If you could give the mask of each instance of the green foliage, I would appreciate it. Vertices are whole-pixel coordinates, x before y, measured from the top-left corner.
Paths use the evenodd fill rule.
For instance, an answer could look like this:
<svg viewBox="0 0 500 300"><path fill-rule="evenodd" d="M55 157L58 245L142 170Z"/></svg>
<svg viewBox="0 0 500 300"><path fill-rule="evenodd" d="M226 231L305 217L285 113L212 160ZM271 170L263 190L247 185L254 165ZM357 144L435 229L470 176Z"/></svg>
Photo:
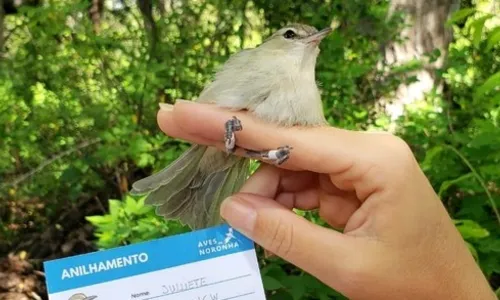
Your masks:
<svg viewBox="0 0 500 300"><path fill-rule="evenodd" d="M500 170L498 166L500 162L500 99L499 95L500 87L500 49L498 41L493 42L500 29L498 17L490 13L480 12L476 7L459 10L451 18L450 24L463 23L464 26L452 25L455 39L451 45L446 67L438 73L445 84L445 92L429 95L427 102L409 108L408 114L401 119L399 132L413 147L423 169L441 198L451 216L456 219L456 225L476 259L488 277L493 277L500 273Z"/></svg>
<svg viewBox="0 0 500 300"><path fill-rule="evenodd" d="M387 1L374 4L339 1L328 4L319 0L301 4L235 1L188 1L155 17L158 34L153 53L150 46L153 42L143 28L142 15L134 5L127 10L108 10L102 17L98 34L87 15L88 3L78 0L65 0L38 7L23 7L18 14L7 16L5 26L9 33L0 62L0 123L0 168L2 176L0 191L7 202L26 203L34 198L42 200L43 206L37 214L31 214L28 207L14 211L7 209L0 230L9 237L0 248L7 249L19 241L25 231L41 231L68 206L97 197L101 199L120 198L128 191L130 182L160 169L176 158L187 145L167 138L158 129L155 118L159 102L174 102L177 98L194 99L220 64L236 51L259 44L268 33L286 23L294 21L307 22L320 28L329 25L333 15L342 26L324 43L318 66L318 79L322 86L325 102L325 111L331 123L347 128L364 129L373 121L368 109L377 97L389 91L395 80L386 80L375 66L380 57L379 45L397 34L397 27L391 19L386 24ZM354 16L362 23L357 25Z"/></svg>
<svg viewBox="0 0 500 300"><path fill-rule="evenodd" d="M172 221L165 221L157 216L151 206L144 206L144 198L135 199L127 195L123 201L117 200L109 200L109 214L103 215L89 216L85 218L96 228L95 234L98 239L97 246L103 249L107 249L115 247L158 238L168 235L184 233L190 229L186 226L181 226L178 222Z"/></svg>
<svg viewBox="0 0 500 300"><path fill-rule="evenodd" d="M278 300L319 299L347 299L310 275L306 273L296 270L292 270L292 272L286 272L287 267L284 263L277 259L273 259L266 262L269 263L261 268L261 273L264 287L267 292L267 299L274 300L274 299Z"/></svg>
<svg viewBox="0 0 500 300"><path fill-rule="evenodd" d="M317 69L317 78L321 85L326 118L333 125L348 129L385 129L389 120L376 109L377 100L392 93L400 83L413 82L415 78L405 74L423 67L423 61L417 60L396 67L378 68L383 46L399 38L402 16L397 14L387 20L388 1L262 1L177 1L165 10L154 10L156 33L145 27L144 17L134 5L124 10L107 8L96 26L88 16L89 1L62 0L35 7L23 7L16 15L7 15L4 26L8 35L0 55L0 210L2 216L0 248L3 252L20 243L28 233L40 233L55 223L60 214L79 203L101 202L110 213L85 217L95 228L98 248L109 248L187 231L180 223L158 219L152 207L144 207L142 198L136 199L127 195L131 182L160 170L181 154L189 145L162 135L155 120L158 102L174 103L176 99L194 99L220 65L233 53L259 43L272 31L289 22L304 22L322 29L334 20L338 27L322 44ZM500 205L500 74L500 29L497 16L482 9L479 0L477 5L455 12L448 23L453 29L454 40L450 46L446 65L435 76L444 83L443 91L437 89L424 101L408 107L408 111L398 122L398 132L410 145L485 274L492 280L500 275L500 228L496 210ZM259 251L263 279L269 299L344 299L311 276L279 259L264 259ZM327 226L314 212L296 212L321 226ZM442 54L436 49L424 58L431 62L436 61Z"/></svg>

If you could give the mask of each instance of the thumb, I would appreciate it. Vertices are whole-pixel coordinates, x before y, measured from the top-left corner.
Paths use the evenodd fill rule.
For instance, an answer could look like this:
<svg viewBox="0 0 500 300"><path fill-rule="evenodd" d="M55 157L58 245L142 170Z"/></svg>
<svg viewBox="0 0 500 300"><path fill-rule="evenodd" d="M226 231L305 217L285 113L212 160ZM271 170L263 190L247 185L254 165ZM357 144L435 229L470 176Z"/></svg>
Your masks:
<svg viewBox="0 0 500 300"><path fill-rule="evenodd" d="M351 238L340 233L314 224L299 216L269 197L248 192L251 186L265 194L273 180L265 177L270 174L269 169L259 169L247 182L242 190L248 191L238 193L230 197L223 202L221 208L221 215L230 225L266 249L286 260L328 284L337 286L331 279L342 278L343 271L354 251ZM264 185L262 189L257 189L260 184Z"/></svg>

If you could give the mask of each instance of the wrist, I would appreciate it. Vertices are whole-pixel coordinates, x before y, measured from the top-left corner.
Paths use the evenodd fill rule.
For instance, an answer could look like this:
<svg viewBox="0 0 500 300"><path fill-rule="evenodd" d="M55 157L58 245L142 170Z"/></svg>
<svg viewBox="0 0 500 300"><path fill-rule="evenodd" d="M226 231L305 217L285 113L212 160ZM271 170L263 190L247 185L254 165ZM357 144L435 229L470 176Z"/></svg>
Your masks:
<svg viewBox="0 0 500 300"><path fill-rule="evenodd" d="M487 300L492 299L497 299L485 276L462 239L458 232L456 232L456 242L455 247L448 248L448 254L443 263L443 267L440 271L441 280L437 281L440 283L444 293L440 299L483 299ZM438 290L441 287L437 286Z"/></svg>

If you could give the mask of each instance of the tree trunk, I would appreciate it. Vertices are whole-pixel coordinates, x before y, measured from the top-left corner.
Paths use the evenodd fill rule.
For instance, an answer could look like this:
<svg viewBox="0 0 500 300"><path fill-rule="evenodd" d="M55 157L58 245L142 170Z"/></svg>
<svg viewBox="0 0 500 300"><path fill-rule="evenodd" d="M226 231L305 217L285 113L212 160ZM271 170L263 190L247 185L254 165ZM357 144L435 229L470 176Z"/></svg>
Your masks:
<svg viewBox="0 0 500 300"><path fill-rule="evenodd" d="M137 4L140 10L143 17L145 29L149 38L150 53L151 57L157 56L156 50L156 46L159 36L158 30L157 26L153 17L153 0L137 0Z"/></svg>
<svg viewBox="0 0 500 300"><path fill-rule="evenodd" d="M99 33L102 15L104 8L104 0L91 0L91 5L89 9L89 15L93 24L94 31L97 35Z"/></svg>
<svg viewBox="0 0 500 300"><path fill-rule="evenodd" d="M162 18L163 17L165 16L167 12L166 11L166 5L165 0L158 0L158 9Z"/></svg>
<svg viewBox="0 0 500 300"><path fill-rule="evenodd" d="M416 59L423 59L425 54L430 53L437 48L441 54L437 61L425 63L423 69L407 74L410 76L415 76L419 81L408 85L402 84L398 87L392 98L380 100L393 120L403 114L405 105L424 99L425 95L435 87L440 88L435 76L435 70L443 66L447 55L447 49L452 37L452 33L451 28L446 27L445 23L451 13L458 9L460 2L459 0L392 0L389 13L402 12L406 14L406 20L410 26L406 27L401 34L404 41L401 43L391 43L385 49L385 64L392 64L401 65Z"/></svg>

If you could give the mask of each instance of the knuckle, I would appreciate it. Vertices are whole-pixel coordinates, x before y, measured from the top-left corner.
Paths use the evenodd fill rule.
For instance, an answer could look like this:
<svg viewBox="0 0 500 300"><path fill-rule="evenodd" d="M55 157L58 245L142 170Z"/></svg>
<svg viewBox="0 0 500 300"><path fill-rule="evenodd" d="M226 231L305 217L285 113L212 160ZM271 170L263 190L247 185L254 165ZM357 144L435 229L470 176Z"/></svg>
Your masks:
<svg viewBox="0 0 500 300"><path fill-rule="evenodd" d="M319 209L319 217L324 220L331 226L334 228L339 229L344 228L347 221L344 217L342 213L338 211L332 211L323 209Z"/></svg>
<svg viewBox="0 0 500 300"><path fill-rule="evenodd" d="M412 151L409 145L401 138L391 134L387 134L389 135L384 136L382 141L384 146L385 151L384 152L387 157L389 161L399 166L399 168L413 166L416 162Z"/></svg>
<svg viewBox="0 0 500 300"><path fill-rule="evenodd" d="M397 136L392 135L391 138L390 145L393 151L401 155L401 157L406 158L412 157L412 151L408 144L407 145L406 141L401 138Z"/></svg>

